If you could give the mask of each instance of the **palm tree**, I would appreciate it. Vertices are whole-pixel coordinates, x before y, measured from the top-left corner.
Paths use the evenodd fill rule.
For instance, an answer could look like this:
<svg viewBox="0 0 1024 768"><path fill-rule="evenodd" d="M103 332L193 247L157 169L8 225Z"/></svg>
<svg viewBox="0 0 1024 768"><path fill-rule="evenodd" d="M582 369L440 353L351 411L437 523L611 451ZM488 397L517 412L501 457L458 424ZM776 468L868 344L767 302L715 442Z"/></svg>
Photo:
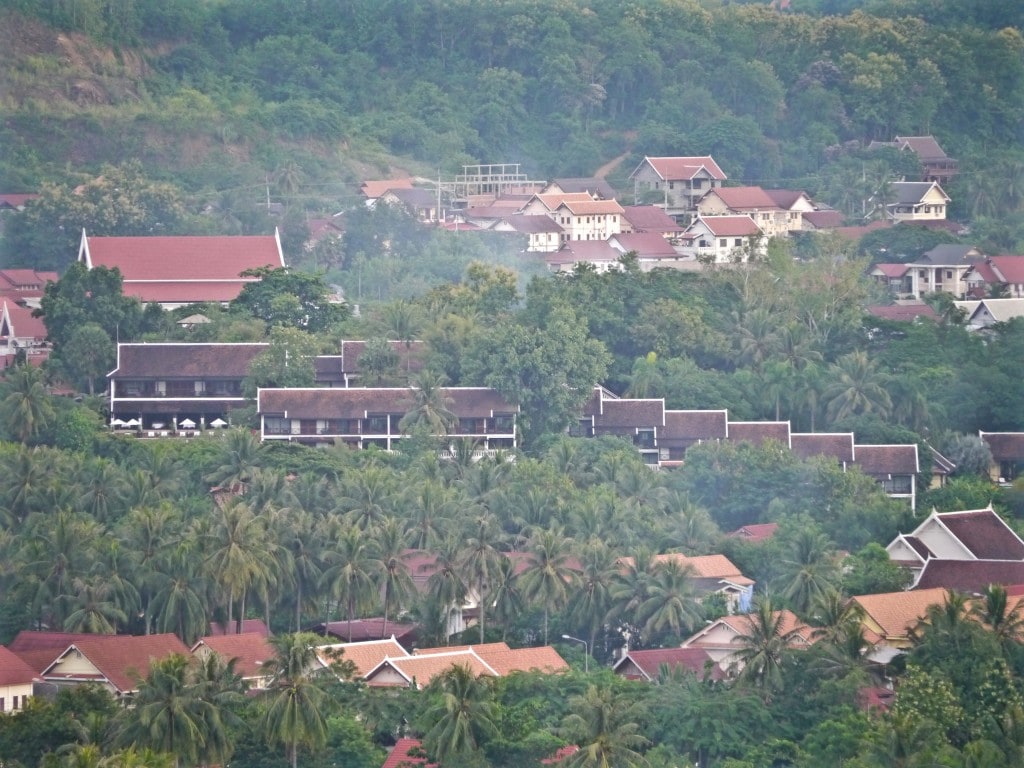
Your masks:
<svg viewBox="0 0 1024 768"><path fill-rule="evenodd" d="M560 527L535 532L528 544L528 564L521 577L524 595L529 601L542 604L544 615L544 645L548 644L549 617L551 610L557 610L567 602L570 591L578 583L579 570L572 561L571 551L572 541L566 537Z"/></svg>
<svg viewBox="0 0 1024 768"><path fill-rule="evenodd" d="M601 541L593 541L583 549L579 585L570 599L567 607L569 620L575 625L585 629L589 644L588 648L593 649L597 635L603 626L612 605L611 590L618 567L616 559L610 548Z"/></svg>
<svg viewBox="0 0 1024 768"><path fill-rule="evenodd" d="M15 453L4 462L1 482L3 491L4 505L16 523L24 521L30 513L39 507L39 500L43 491L52 479L45 449L19 446Z"/></svg>
<svg viewBox="0 0 1024 768"><path fill-rule="evenodd" d="M386 518L374 531L374 541L376 557L380 564L378 575L378 587L383 599L383 618L382 637L387 637L387 626L391 608L399 609L413 593L415 588L405 557L407 535L396 518Z"/></svg>
<svg viewBox="0 0 1024 768"><path fill-rule="evenodd" d="M233 429L227 432L219 465L203 478L215 487L231 490L242 489L250 481L253 471L258 465L260 450L262 445L258 437L247 429Z"/></svg>
<svg viewBox="0 0 1024 768"><path fill-rule="evenodd" d="M740 648L734 654L735 663L739 668L738 679L751 683L762 690L765 701L769 700L772 693L781 686L783 657L790 645L796 639L797 629L785 629L785 613L775 610L768 597L756 600L751 613L747 614L747 631L736 638Z"/></svg>
<svg viewBox="0 0 1024 768"><path fill-rule="evenodd" d="M337 509L346 514L350 523L365 531L371 526L378 523L390 514L394 499L395 480L392 474L373 462L360 471L353 473L345 487L344 494L338 501Z"/></svg>
<svg viewBox="0 0 1024 768"><path fill-rule="evenodd" d="M651 597L651 588L655 579L655 560L649 551L641 549L630 560L620 561L619 568L613 576L610 591L612 606L607 618L624 622L632 628L639 629L644 620L640 608Z"/></svg>
<svg viewBox="0 0 1024 768"><path fill-rule="evenodd" d="M262 580L269 580L272 564L265 522L254 514L247 504L235 498L217 507L218 513L211 529L203 536L203 542L208 553L204 562L209 576L226 589L227 624L231 625L234 615L233 610L235 603L239 602L238 627L244 617L246 597L251 589Z"/></svg>
<svg viewBox="0 0 1024 768"><path fill-rule="evenodd" d="M477 517L474 527L474 533L466 541L462 556L461 566L476 585L479 610L480 643L485 642L485 630L486 610L489 604L488 588L491 579L503 555L496 549L501 539L500 534L492 518L485 514Z"/></svg>
<svg viewBox="0 0 1024 768"><path fill-rule="evenodd" d="M433 680L428 690L436 695L435 702L423 713L424 746L428 754L442 765L456 765L463 759L479 750L481 742L496 731L495 723L497 712L489 679L475 677L466 666L456 665Z"/></svg>
<svg viewBox="0 0 1024 768"><path fill-rule="evenodd" d="M373 556L370 539L359 528L348 528L340 534L335 545L325 553L325 561L331 565L323 572L322 581L327 587L332 598L345 607L348 624L348 641L352 641L352 622L358 609L372 600L375 593L374 579L380 571L380 561Z"/></svg>
<svg viewBox="0 0 1024 768"><path fill-rule="evenodd" d="M49 395L44 388L42 369L27 365L18 365L8 375L3 398L0 402L0 416L7 431L23 443L36 436L51 423L55 414Z"/></svg>
<svg viewBox="0 0 1024 768"><path fill-rule="evenodd" d="M123 710L116 732L115 742L121 746L148 749L173 755L175 766L196 764L210 759L216 761L230 754L230 745L224 720L214 703L193 683L190 673L190 659L184 655L174 654L152 662L148 677L140 683L131 709ZM219 748L211 754L207 748L215 743Z"/></svg>
<svg viewBox="0 0 1024 768"><path fill-rule="evenodd" d="M314 594L323 574L319 529L315 515L300 506L295 506L281 511L274 519L276 523L280 544L289 554L288 561L291 567L290 580L295 589L295 631L300 631L302 611L311 594Z"/></svg>
<svg viewBox="0 0 1024 768"><path fill-rule="evenodd" d="M493 615L495 619L502 627L502 641L506 639L509 625L517 618L521 616L525 601L522 592L519 576L516 570L516 562L508 556L502 558L497 562L497 566L491 577L489 595L493 608Z"/></svg>
<svg viewBox="0 0 1024 768"><path fill-rule="evenodd" d="M54 626L63 626L66 616L71 584L75 578L85 573L93 553L87 548L100 538L99 526L91 520L78 515L69 509L61 509L55 515L45 515L35 512L25 524L30 531L20 556L26 560L27 573L37 584L34 606L38 616Z"/></svg>
<svg viewBox="0 0 1024 768"><path fill-rule="evenodd" d="M563 721L561 730L569 740L579 746L579 750L558 763L569 768L630 768L646 764L639 750L649 742L641 733L640 721L644 718L644 712L640 704L629 701L626 694L617 694L609 687L590 685L583 695L574 696L568 701L571 712Z"/></svg>
<svg viewBox="0 0 1024 768"><path fill-rule="evenodd" d="M1019 601L1014 601L1012 606L1005 587L998 584L991 584L984 590L982 602L975 603L971 608L971 614L987 628L999 641L1004 648L1019 642L1024 634L1024 614Z"/></svg>
<svg viewBox="0 0 1024 768"><path fill-rule="evenodd" d="M702 619L702 613L696 600L693 580L694 574L692 568L673 558L659 563L654 568L654 579L649 589L649 596L639 607L639 614L644 622L644 632L647 637L669 630L677 636L689 631Z"/></svg>
<svg viewBox="0 0 1024 768"><path fill-rule="evenodd" d="M823 399L826 403L826 414L833 422L852 416L871 413L884 417L888 416L892 408L892 403L886 388L886 377L878 371L875 365L862 349L842 356L830 368L832 383L826 388Z"/></svg>
<svg viewBox="0 0 1024 768"><path fill-rule="evenodd" d="M318 671L319 664L316 653L317 636L309 633L295 633L271 637L270 641L275 653L274 657L266 662L264 669L272 677L266 694L267 707L261 723L268 743L284 743L292 768L297 768L299 747L317 749L325 743L327 734L325 712L327 697L320 685L321 675Z"/></svg>
<svg viewBox="0 0 1024 768"><path fill-rule="evenodd" d="M152 596L147 614L147 627L151 624L160 632L174 632L185 644L191 644L207 631L207 607L205 598L207 583L203 576L201 565L192 547L184 542L172 547L155 564L151 580Z"/></svg>
<svg viewBox="0 0 1024 768"><path fill-rule="evenodd" d="M72 597L72 611L64 621L64 632L81 632L99 634L115 634L118 625L125 625L128 620L127 614L110 598L113 588L110 582L98 576L87 579L81 578L73 578L72 585L75 593Z"/></svg>
<svg viewBox="0 0 1024 768"><path fill-rule="evenodd" d="M409 546L414 549L428 549L434 547L445 538L454 508L451 492L436 480L427 480L418 484L414 494L408 501L406 508L409 510L408 527L410 537Z"/></svg>
<svg viewBox="0 0 1024 768"><path fill-rule="evenodd" d="M413 400L412 407L403 417L399 423L400 430L408 434L422 428L428 435L445 436L457 422L457 416L449 409L454 401L443 392L445 377L426 368L418 374L413 383Z"/></svg>
<svg viewBox="0 0 1024 768"><path fill-rule="evenodd" d="M783 586L783 596L794 611L803 616L807 615L814 604L835 587L841 575L836 564L836 555L832 543L824 533L813 527L804 527L797 531L782 561L780 580Z"/></svg>
<svg viewBox="0 0 1024 768"><path fill-rule="evenodd" d="M451 534L435 550L435 560L432 566L433 570L427 581L427 592L431 600L444 610L445 622L445 642L448 643L448 618L454 610L459 610L465 603L468 590L464 580L461 565L461 557L462 542Z"/></svg>

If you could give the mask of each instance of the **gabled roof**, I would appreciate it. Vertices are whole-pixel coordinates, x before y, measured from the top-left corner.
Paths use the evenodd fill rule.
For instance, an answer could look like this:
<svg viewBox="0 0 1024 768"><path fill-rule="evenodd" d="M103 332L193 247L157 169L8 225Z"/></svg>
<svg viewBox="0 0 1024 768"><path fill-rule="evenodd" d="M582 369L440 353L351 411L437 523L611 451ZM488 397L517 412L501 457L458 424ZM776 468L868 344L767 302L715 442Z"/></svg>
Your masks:
<svg viewBox="0 0 1024 768"><path fill-rule="evenodd" d="M989 432L979 431L979 436L988 447L994 460L998 462L1005 461L1018 461L1024 459L1024 432Z"/></svg>
<svg viewBox="0 0 1024 768"><path fill-rule="evenodd" d="M708 636L724 629L729 637L728 643L731 647L736 639L749 633L753 627L748 614L737 614L722 617L708 625L684 641L683 647L695 647L716 648L720 647L719 643L707 640ZM773 611L773 616L781 618L780 633L784 635L792 633L790 647L802 647L813 645L816 639L813 628L801 621L795 614L788 610Z"/></svg>
<svg viewBox="0 0 1024 768"><path fill-rule="evenodd" d="M604 179L593 177L586 177L582 178L557 178L550 181L548 186L557 186L562 192L573 193L584 192L605 199L612 199L616 197L616 191Z"/></svg>
<svg viewBox="0 0 1024 768"><path fill-rule="evenodd" d="M59 276L58 272L47 271L41 272L31 269L1 269L0 274L0 287L5 290L12 290L20 292L27 292L42 294L48 282L58 282Z"/></svg>
<svg viewBox="0 0 1024 768"><path fill-rule="evenodd" d="M326 626L322 623L314 626L310 630L314 633L347 641L351 628L352 642L386 639L390 636L402 641L412 642L419 628L417 624L406 623L389 620L385 623L384 618L366 618L364 619L354 619L351 623L346 620L328 622Z"/></svg>
<svg viewBox="0 0 1024 768"><path fill-rule="evenodd" d="M896 205L908 205L921 203L928 194L934 189L947 201L951 200L938 183L933 181L929 182L916 182L900 181L891 183Z"/></svg>
<svg viewBox="0 0 1024 768"><path fill-rule="evenodd" d="M914 588L924 590L934 588L939 588L969 593L977 593L983 591L989 584L1010 585L1024 583L1024 560L952 560L932 559L925 562Z"/></svg>
<svg viewBox="0 0 1024 768"><path fill-rule="evenodd" d="M617 263L623 254L612 247L608 241L600 240L571 240L566 243L557 251L543 255L547 264L571 264L579 262L604 263Z"/></svg>
<svg viewBox="0 0 1024 768"><path fill-rule="evenodd" d="M976 557L981 560L1013 560L1024 561L1024 543L1003 519L990 508L976 510L934 513L932 517L938 520L946 528Z"/></svg>
<svg viewBox="0 0 1024 768"><path fill-rule="evenodd" d="M17 655L6 647L0 646L0 688L8 686L28 685L38 678L36 671Z"/></svg>
<svg viewBox="0 0 1024 768"><path fill-rule="evenodd" d="M496 642L473 645L415 649L412 656L436 655L472 651L501 677L516 671L528 671L535 670L551 673L565 670L569 667L553 647L547 646L512 649L505 642Z"/></svg>
<svg viewBox="0 0 1024 768"><path fill-rule="evenodd" d="M623 206L623 218L636 232L675 233L681 233L684 229L671 217L666 214L661 207L650 205L644 206Z"/></svg>
<svg viewBox="0 0 1024 768"><path fill-rule="evenodd" d="M810 224L816 229L834 229L842 226L845 220L844 216L840 211L834 210L820 210L802 213L802 219Z"/></svg>
<svg viewBox="0 0 1024 768"><path fill-rule="evenodd" d="M1000 281L1010 284L1024 284L1024 256L1016 255L1002 255L989 258L987 262Z"/></svg>
<svg viewBox="0 0 1024 768"><path fill-rule="evenodd" d="M920 260L913 262L913 264L926 264L946 266L946 265L959 266L970 264L980 261L984 258L983 254L974 246L958 244L939 244L923 254Z"/></svg>
<svg viewBox="0 0 1024 768"><path fill-rule="evenodd" d="M191 648L191 653L196 656L205 648L221 657L225 663L236 659L235 672L244 679L266 677L263 667L266 662L274 658L275 652L265 635L258 633L244 633L242 634L214 635L199 639Z"/></svg>
<svg viewBox="0 0 1024 768"><path fill-rule="evenodd" d="M390 196L396 199L403 204L415 208L437 208L437 197L435 193L427 189L419 188L393 188L388 190L380 197L385 198Z"/></svg>
<svg viewBox="0 0 1024 768"><path fill-rule="evenodd" d="M854 433L791 433L790 438L790 446L793 453L803 460L816 456L825 456L832 457L843 463L853 462L854 456Z"/></svg>
<svg viewBox="0 0 1024 768"><path fill-rule="evenodd" d="M21 630L7 647L13 652L38 674L45 669L62 653L71 645L78 640L91 638L90 634Z"/></svg>
<svg viewBox="0 0 1024 768"><path fill-rule="evenodd" d="M396 658L410 655L400 643L392 636L386 639L370 640L348 643L339 643L318 647L318 654L327 651L341 651L341 662L351 662L355 667L356 676L362 678L378 665L386 658Z"/></svg>
<svg viewBox="0 0 1024 768"><path fill-rule="evenodd" d="M702 678L707 673L712 680L721 680L726 676L705 649L697 647L680 648L682 647L630 651L622 656L612 667L613 672L621 674L628 668L635 669L641 679L652 681L657 679L663 665L672 670L679 669L689 671Z"/></svg>
<svg viewBox="0 0 1024 768"><path fill-rule="evenodd" d="M644 164L649 165L663 180L689 180L703 173L717 180L724 180L728 178L711 156L667 157L653 157L647 156L629 177L633 178Z"/></svg>
<svg viewBox="0 0 1024 768"><path fill-rule="evenodd" d="M927 159L932 160L943 159L947 159L947 155L933 136L929 135L925 136L895 136L895 142L899 148L904 149L908 148L912 150L923 160Z"/></svg>
<svg viewBox="0 0 1024 768"><path fill-rule="evenodd" d="M594 200L588 197L588 200L576 200L570 199L564 200L555 210L566 208L573 216L605 215L620 214L624 211L622 207L616 200Z"/></svg>
<svg viewBox="0 0 1024 768"><path fill-rule="evenodd" d="M506 223L514 231L526 234L559 233L563 231L563 227L552 218L543 214L528 215L516 214L510 215L506 214L502 216L501 221Z"/></svg>
<svg viewBox="0 0 1024 768"><path fill-rule="evenodd" d="M563 204L568 201L581 202L593 202L593 198L588 192L563 192L561 193L555 193L535 194L526 204L522 206L524 208L535 199L541 203L548 211L554 211Z"/></svg>
<svg viewBox="0 0 1024 768"><path fill-rule="evenodd" d="M872 476L917 474L920 470L916 444L904 445L863 445L857 444L854 449L855 453L854 463L864 473Z"/></svg>
<svg viewBox="0 0 1024 768"><path fill-rule="evenodd" d="M263 343L212 343L206 344L153 342L155 343L119 343L117 350L117 367L107 375L111 378L148 378L152 377L183 378L243 378L248 375L249 367L254 359L270 345Z"/></svg>
<svg viewBox="0 0 1024 768"><path fill-rule="evenodd" d="M941 605L947 597L947 590L940 588L918 590L855 596L850 600L860 606L868 617L881 628L884 638L906 638L908 633L926 614L928 608L933 605Z"/></svg>
<svg viewBox="0 0 1024 768"><path fill-rule="evenodd" d="M764 189L765 194L781 209L788 210L803 199L810 204L810 199L806 192L800 190L778 189Z"/></svg>
<svg viewBox="0 0 1024 768"><path fill-rule="evenodd" d="M128 693L136 690L140 679L144 679L147 675L152 661L161 659L176 653L187 657L189 650L173 633L138 636L112 635L96 635L76 641L43 671L43 677L50 681L107 682L120 694ZM62 660L75 652L80 653L96 670L95 674L63 674L58 671Z"/></svg>
<svg viewBox="0 0 1024 768"><path fill-rule="evenodd" d="M978 304L970 314L967 320L972 320L976 315L987 313L996 322L1005 322L1024 315L1024 298L985 298L980 300Z"/></svg>
<svg viewBox="0 0 1024 768"><path fill-rule="evenodd" d="M749 215L727 215L725 216L700 216L687 228L687 232L700 229L702 224L715 237L734 237L760 235L762 231Z"/></svg>
<svg viewBox="0 0 1024 768"><path fill-rule="evenodd" d="M15 339L41 342L47 338L47 331L45 323L41 317L35 317L31 308L4 298L0 307L0 336Z"/></svg>
<svg viewBox="0 0 1024 768"><path fill-rule="evenodd" d="M241 272L262 267L284 268L285 264L278 236L185 236L107 237L87 236L84 231L78 259L91 269L100 266L119 269L124 280L126 293L144 293L149 283L209 283L226 282L240 287L255 278L240 278Z"/></svg>
<svg viewBox="0 0 1024 768"><path fill-rule="evenodd" d="M691 570L695 577L702 578L713 578L727 580L733 583L754 583L749 578L743 575L738 567L724 554L714 554L694 556L688 556L681 553L667 553L656 555L652 559L654 563L677 562L683 567ZM633 558L622 558L621 562L626 563L631 562Z"/></svg>
<svg viewBox="0 0 1024 768"><path fill-rule="evenodd" d="M409 754L422 750L422 744L420 740L411 738L399 738L395 744L381 768L405 768L409 766L414 766L426 763L426 758ZM436 768L436 764L432 763L425 768Z"/></svg>
<svg viewBox="0 0 1024 768"><path fill-rule="evenodd" d="M379 198L385 191L396 189L412 189L413 183L411 178L399 178L401 179L379 180L371 180L363 181L361 185L361 191L365 197L371 200Z"/></svg>
<svg viewBox="0 0 1024 768"><path fill-rule="evenodd" d="M911 265L904 263L877 263L871 269L871 274L878 274L892 279L901 278L909 271Z"/></svg>
<svg viewBox="0 0 1024 768"><path fill-rule="evenodd" d="M406 685L421 688L425 687L436 677L446 672L454 666L465 666L475 677L484 676L498 676L497 672L485 662L472 650L459 651L384 659L364 677L369 685L380 684L379 678L388 669L392 670L404 680Z"/></svg>
<svg viewBox="0 0 1024 768"><path fill-rule="evenodd" d="M788 448L790 444L790 425L789 421L767 422L733 422L729 421L727 426L728 430L728 440L736 442L747 441L757 446L768 440L779 441Z"/></svg>

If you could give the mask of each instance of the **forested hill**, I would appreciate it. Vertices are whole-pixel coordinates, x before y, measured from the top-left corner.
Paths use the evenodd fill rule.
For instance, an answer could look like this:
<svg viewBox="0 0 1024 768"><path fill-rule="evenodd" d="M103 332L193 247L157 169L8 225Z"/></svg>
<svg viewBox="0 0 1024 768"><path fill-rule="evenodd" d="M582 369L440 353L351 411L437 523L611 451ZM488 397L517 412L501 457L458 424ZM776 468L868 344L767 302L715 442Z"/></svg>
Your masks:
<svg viewBox="0 0 1024 768"><path fill-rule="evenodd" d="M754 4L667 0L578 2L541 0L414 2L402 0L0 0L3 92L0 173L6 191L33 191L45 182L70 183L126 158L139 158L147 174L186 188L197 206L230 205L271 192L302 210L332 210L352 200L355 181L399 170L433 176L471 162L518 162L535 178L592 174L603 163L627 153L610 179L625 188L625 177L643 154L712 154L731 178L769 186L800 187L837 206L857 183L875 184L855 148L877 138L932 133L965 170L952 194L955 214L967 215L979 200L988 214L1024 164L1021 144L1024 115L1024 6L999 0L973 2L793 0L790 11Z"/></svg>

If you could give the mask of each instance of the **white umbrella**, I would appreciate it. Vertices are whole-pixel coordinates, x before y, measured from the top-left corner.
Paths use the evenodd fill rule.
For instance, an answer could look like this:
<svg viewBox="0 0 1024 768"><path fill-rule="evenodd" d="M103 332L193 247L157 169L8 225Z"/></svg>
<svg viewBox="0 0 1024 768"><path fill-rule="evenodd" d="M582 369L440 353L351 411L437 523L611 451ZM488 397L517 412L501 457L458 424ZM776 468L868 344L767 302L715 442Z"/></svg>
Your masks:
<svg viewBox="0 0 1024 768"><path fill-rule="evenodd" d="M218 428L223 427L227 425L227 422L219 418L218 418L210 422L210 426Z"/></svg>
<svg viewBox="0 0 1024 768"><path fill-rule="evenodd" d="M196 427L196 423L192 420L187 418L179 422L179 426L186 429L193 429Z"/></svg>
<svg viewBox="0 0 1024 768"><path fill-rule="evenodd" d="M111 426L119 427L126 426L126 422L118 418L111 419Z"/></svg>
<svg viewBox="0 0 1024 768"><path fill-rule="evenodd" d="M131 427L139 426L141 423L138 419L132 418L125 422L124 421L124 426Z"/></svg>

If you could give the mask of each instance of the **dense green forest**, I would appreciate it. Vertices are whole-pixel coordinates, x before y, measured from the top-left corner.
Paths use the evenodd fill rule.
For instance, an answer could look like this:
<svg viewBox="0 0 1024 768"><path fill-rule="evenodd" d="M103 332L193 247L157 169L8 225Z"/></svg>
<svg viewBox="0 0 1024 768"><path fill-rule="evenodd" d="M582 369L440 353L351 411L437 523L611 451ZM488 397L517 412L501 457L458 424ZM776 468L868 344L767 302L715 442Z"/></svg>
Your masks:
<svg viewBox="0 0 1024 768"><path fill-rule="evenodd" d="M145 766L191 765L286 766L297 744L304 765L371 767L398 735L419 735L447 767L533 765L567 742L584 746L572 765L728 766L1017 766L1024 755L1024 666L1017 614L997 591L969 606L957 597L929 616L909 654L884 672L901 680L895 708L885 717L858 708L858 690L881 679L863 663L864 639L842 598L906 586L881 547L915 518L868 477L821 461L800 461L779 445L701 444L678 470L653 473L626 442L564 435L593 383L679 408L727 408L732 419L789 419L797 431L852 430L863 443L920 443L925 482L931 445L958 465L947 487L921 494L918 510L994 507L1019 529L1024 489L991 484L979 430L1024 430L1024 322L1000 324L984 337L966 332L947 297L934 297L940 321L911 325L864 318L864 306L883 299L862 276L869 257L913 258L949 236L903 227L855 243L831 238L772 244L763 263L695 273L583 270L553 279L493 235L426 231L402 211L362 206L359 181L392 176L454 174L463 163L518 162L535 178L584 175L619 157L608 178L629 198L627 176L645 154L712 154L734 181L804 189L858 221L863 202L890 180L917 170L905 153L866 151L869 140L932 132L963 169L949 190L968 241L997 254L1024 247L1024 7L1010 3L793 1L791 12L741 2L454 2L219 0L0 0L0 174L3 190L42 193L22 214L4 214L2 265L60 269L42 304L54 351L45 370L14 366L0 386L0 641L27 627L100 632L175 632L190 643L213 621L264 616L280 638L279 685L263 697L244 697L229 669L190 669L173 660L153 669L135 708L121 712L96 692L72 692L0 721L0 765ZM291 352L287 372L268 353L246 385L312 383L312 356L337 349L339 339L425 340L429 381L494 386L522 408L524 448L513 460L473 460L469 445L440 461L438 441L416 432L396 454L262 444L244 428L189 441L142 441L107 433L100 391L118 340L264 341ZM481 623L456 640L540 644L567 634L588 640L590 672L575 645L562 646L574 673L476 681L450 675L425 692L378 692L303 676L299 630L323 620L383 614L420 621L426 642L444 643L444 605L480 583L489 591ZM82 226L94 234L269 233L277 226L294 272L264 276L282 302L249 291L229 307L190 307L166 314L122 296L118 274L72 266ZM605 668L628 631L632 647L670 646L725 610L713 600L696 603L688 574L651 563L651 553L725 553L759 585L756 628L745 647L748 673L729 685L680 675L649 686L613 679ZM772 629L770 608L789 607L818 628L824 639L808 652L786 653ZM400 553L423 548L447 564L422 597L412 592ZM307 217L344 212L345 237L306 250ZM171 726L155 714L171 699L190 717L192 739L168 749ZM722 535L745 523L780 522L772 540L755 546ZM289 728L273 714L299 694L310 723ZM343 286L348 305L319 313L332 282ZM378 381L410 383L382 353ZM198 310L212 322L188 332L173 321ZM47 393L56 377L84 394L76 400ZM524 553L525 572L511 570L506 552ZM214 487L244 488L242 495L211 495Z"/></svg>

